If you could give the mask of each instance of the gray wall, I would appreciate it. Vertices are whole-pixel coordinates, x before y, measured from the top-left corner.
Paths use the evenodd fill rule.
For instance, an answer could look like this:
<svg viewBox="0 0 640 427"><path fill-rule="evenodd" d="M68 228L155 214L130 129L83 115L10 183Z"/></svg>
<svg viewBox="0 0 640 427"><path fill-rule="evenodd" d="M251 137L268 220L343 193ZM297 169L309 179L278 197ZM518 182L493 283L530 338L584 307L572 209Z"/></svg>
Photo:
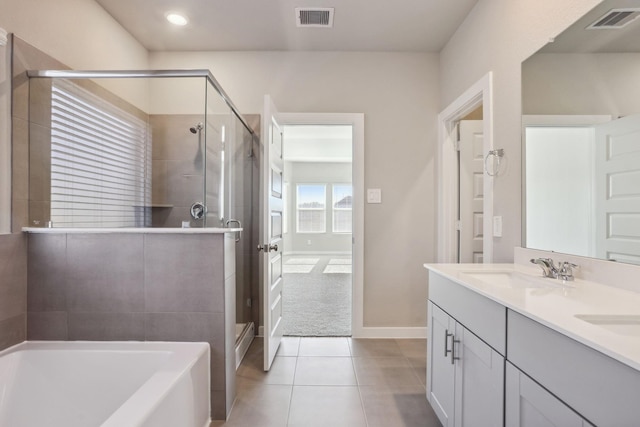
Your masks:
<svg viewBox="0 0 640 427"><path fill-rule="evenodd" d="M259 112L262 108L264 94L271 94L280 112L328 113L363 113L365 117L364 188L382 188L383 204L364 204L364 327L425 327L426 321L427 275L422 264L436 260L435 186L436 118L439 111L440 79L438 71L439 57L438 53L390 52L151 52L150 63L151 68L207 68L213 70L217 79L242 112ZM479 49L480 54L486 54L486 49Z"/></svg>
<svg viewBox="0 0 640 427"><path fill-rule="evenodd" d="M234 348L235 306L224 302L235 300L235 262L225 262L225 256L232 260L235 255L235 243L232 235L225 239L223 234L95 234L91 233L73 234L56 233L52 234L30 234L28 238L27 339L32 340L97 340L202 341L211 345L211 387L212 418L224 419L229 412L235 395L235 355Z"/></svg>
<svg viewBox="0 0 640 427"><path fill-rule="evenodd" d="M352 182L352 165L348 163L322 163L300 162L288 162L285 166L285 180L289 182L290 194L288 205L289 212L288 223L288 232L285 236L285 253L334 253L351 252L352 234L338 233L332 233L332 193L332 184L343 184ZM297 197L296 185L301 184L326 184L326 233L296 233L296 213ZM310 239L311 245L307 244Z"/></svg>
<svg viewBox="0 0 640 427"><path fill-rule="evenodd" d="M568 115L610 115L616 117L640 113L640 53L615 53L585 54L571 53L551 54L537 53L522 63L522 73L523 114Z"/></svg>
<svg viewBox="0 0 640 427"><path fill-rule="evenodd" d="M521 63L597 4L601 0L544 0L515 2L511 0L480 0L440 52L440 98L439 111L445 108L487 73L492 72L493 130L493 147L505 149L506 172L493 180L494 196L494 215L503 217L503 237L494 237L494 262L509 262L513 260L514 247L520 246L522 225L521 208L521 114L522 110Z"/></svg>

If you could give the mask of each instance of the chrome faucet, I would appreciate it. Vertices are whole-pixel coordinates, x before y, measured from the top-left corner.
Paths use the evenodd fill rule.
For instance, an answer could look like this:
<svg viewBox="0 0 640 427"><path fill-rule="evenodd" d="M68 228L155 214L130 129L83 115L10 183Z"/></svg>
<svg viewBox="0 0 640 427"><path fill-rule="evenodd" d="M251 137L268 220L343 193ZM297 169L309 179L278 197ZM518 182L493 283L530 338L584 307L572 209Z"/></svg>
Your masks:
<svg viewBox="0 0 640 427"><path fill-rule="evenodd" d="M570 262L565 261L560 263L558 267L554 266L554 261L550 258L538 258L529 260L531 263L539 265L543 271L543 277L552 278L556 278L560 280L567 281L574 281L573 270L579 266Z"/></svg>
<svg viewBox="0 0 640 427"><path fill-rule="evenodd" d="M542 268L543 272L543 276L549 278L557 278L559 272L557 268L555 267L554 262L551 258L538 258L534 259L531 259L530 262L538 265Z"/></svg>

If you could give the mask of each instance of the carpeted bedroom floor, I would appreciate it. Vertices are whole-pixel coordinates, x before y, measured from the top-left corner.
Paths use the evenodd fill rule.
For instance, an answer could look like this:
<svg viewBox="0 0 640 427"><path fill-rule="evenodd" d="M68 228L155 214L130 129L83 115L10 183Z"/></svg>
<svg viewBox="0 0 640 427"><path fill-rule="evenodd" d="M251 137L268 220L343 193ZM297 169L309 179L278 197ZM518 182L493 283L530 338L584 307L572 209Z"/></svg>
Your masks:
<svg viewBox="0 0 640 427"><path fill-rule="evenodd" d="M285 256L283 267L283 325L284 335L291 336L351 336L352 278L352 269L351 258L347 256Z"/></svg>

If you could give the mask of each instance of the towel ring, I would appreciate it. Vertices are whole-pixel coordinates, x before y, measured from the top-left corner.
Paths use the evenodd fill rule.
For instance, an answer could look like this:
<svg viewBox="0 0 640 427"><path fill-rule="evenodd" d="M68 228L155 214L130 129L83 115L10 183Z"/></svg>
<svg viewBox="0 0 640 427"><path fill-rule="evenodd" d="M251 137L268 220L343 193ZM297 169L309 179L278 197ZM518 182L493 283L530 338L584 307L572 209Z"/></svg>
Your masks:
<svg viewBox="0 0 640 427"><path fill-rule="evenodd" d="M500 169L501 160L504 155L504 149L496 149L494 150L490 150L485 157L484 161L484 165L485 171L487 175L493 177L497 175ZM489 169L488 164L488 159L493 158L496 160L492 164L491 172Z"/></svg>

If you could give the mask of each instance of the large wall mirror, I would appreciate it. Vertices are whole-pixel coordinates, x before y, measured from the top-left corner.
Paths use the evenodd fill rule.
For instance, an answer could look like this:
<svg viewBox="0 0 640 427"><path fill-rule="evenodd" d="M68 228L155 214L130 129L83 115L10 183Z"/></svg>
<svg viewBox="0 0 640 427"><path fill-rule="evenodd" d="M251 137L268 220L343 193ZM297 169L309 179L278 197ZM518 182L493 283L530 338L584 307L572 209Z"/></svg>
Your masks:
<svg viewBox="0 0 640 427"><path fill-rule="evenodd" d="M526 247L631 263L640 264L640 0L605 0L522 64L523 110L523 215L523 241Z"/></svg>

